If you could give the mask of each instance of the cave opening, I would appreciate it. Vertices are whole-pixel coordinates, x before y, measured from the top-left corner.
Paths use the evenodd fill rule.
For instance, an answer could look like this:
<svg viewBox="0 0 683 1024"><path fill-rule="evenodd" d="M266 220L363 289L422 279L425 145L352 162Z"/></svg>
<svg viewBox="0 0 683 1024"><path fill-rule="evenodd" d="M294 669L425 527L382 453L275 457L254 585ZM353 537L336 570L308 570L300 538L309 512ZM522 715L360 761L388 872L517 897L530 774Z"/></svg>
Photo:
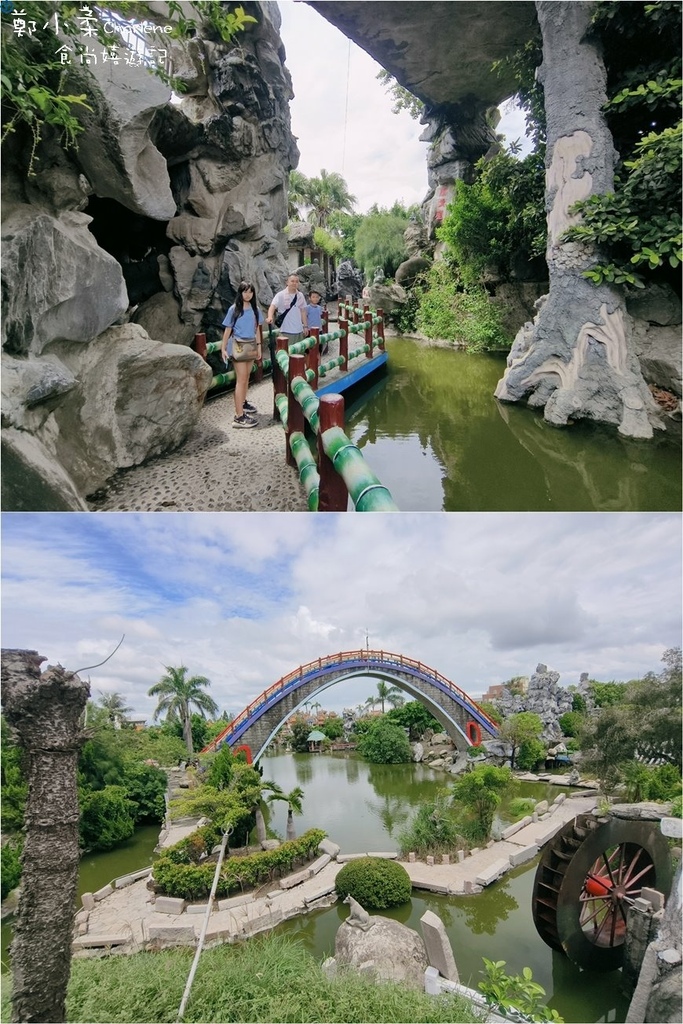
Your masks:
<svg viewBox="0 0 683 1024"><path fill-rule="evenodd" d="M163 289L159 274L159 255L167 256L172 244L166 236L167 222L155 220L129 210L114 199L92 196L84 212L93 218L88 226L99 246L115 258L121 266L131 306L136 306Z"/></svg>

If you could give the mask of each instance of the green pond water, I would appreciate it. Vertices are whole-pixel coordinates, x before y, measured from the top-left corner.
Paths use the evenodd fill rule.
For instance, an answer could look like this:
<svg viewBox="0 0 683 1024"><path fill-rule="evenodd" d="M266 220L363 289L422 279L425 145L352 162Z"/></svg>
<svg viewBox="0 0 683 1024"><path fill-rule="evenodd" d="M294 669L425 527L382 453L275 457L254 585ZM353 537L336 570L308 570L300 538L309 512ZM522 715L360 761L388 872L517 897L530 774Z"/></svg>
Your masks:
<svg viewBox="0 0 683 1024"><path fill-rule="evenodd" d="M347 434L361 449L372 470L389 489L401 511L660 511L681 509L681 440L659 434L650 442L622 438L616 430L582 421L562 430L546 424L541 413L516 404L499 403L492 395L505 367L505 354L469 355L462 351L423 346L408 339L396 338L387 340L388 372L347 408Z"/></svg>
<svg viewBox="0 0 683 1024"><path fill-rule="evenodd" d="M532 968L535 979L545 988L549 1004L569 1022L624 1021L629 1000L620 993L620 973L598 974L578 969L563 956L547 947L536 933L531 914L531 897L535 868L535 862L515 870L477 896L448 897L415 892L409 904L385 913L420 932L419 919L428 908L442 917L451 941L462 981L476 988L483 957L506 961L510 972L520 972L525 965ZM321 827L347 853L398 850L398 833L421 803L449 785L449 777L418 764L398 765L371 765L353 754L274 754L263 759L264 778L277 782L287 793L299 784L304 791L303 814L294 818L298 835L311 827ZM94 891L118 876L151 863L158 834L157 826L139 829L128 843L114 851L86 856L81 864L78 892ZM337 905L285 922L278 930L301 941L318 960L333 954L336 930L347 915L347 908ZM552 800L562 790L545 783L520 783L514 795ZM275 802L270 813L270 827L284 838L286 823L286 804ZM11 936L11 920L3 924L3 968L7 967L7 946ZM502 806L494 829L510 821L506 803Z"/></svg>

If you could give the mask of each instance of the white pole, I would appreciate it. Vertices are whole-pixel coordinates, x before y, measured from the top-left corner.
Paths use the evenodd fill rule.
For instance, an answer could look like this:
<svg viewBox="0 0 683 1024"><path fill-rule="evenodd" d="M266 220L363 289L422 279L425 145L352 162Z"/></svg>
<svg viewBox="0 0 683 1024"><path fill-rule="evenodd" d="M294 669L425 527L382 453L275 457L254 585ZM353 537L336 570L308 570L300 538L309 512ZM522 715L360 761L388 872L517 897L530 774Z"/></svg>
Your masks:
<svg viewBox="0 0 683 1024"><path fill-rule="evenodd" d="M176 1020L181 1021L188 1001L208 926L213 903L229 833L232 828L224 832L215 873L206 912L192 966L188 977Z"/></svg>

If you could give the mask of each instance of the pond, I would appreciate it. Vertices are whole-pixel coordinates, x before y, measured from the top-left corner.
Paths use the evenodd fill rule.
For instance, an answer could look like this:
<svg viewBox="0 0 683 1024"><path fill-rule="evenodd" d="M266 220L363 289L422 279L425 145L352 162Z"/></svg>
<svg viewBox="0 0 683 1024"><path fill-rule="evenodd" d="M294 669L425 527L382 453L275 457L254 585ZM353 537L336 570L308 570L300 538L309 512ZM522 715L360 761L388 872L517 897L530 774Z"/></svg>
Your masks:
<svg viewBox="0 0 683 1024"><path fill-rule="evenodd" d="M561 430L546 423L541 413L516 404L499 403L492 395L505 367L504 353L475 354L423 345L409 339L397 338L387 340L388 368L385 376L357 398L347 409L347 431L402 511L660 511L681 509L680 438L659 435L647 442L623 438L614 429L582 421Z"/></svg>
<svg viewBox="0 0 683 1024"><path fill-rule="evenodd" d="M506 961L508 971L515 974L529 965L537 981L545 988L549 1005L569 1022L624 1021L629 1001L619 990L620 972L600 974L580 970L541 941L534 927L531 912L531 898L535 869L535 862L514 870L479 895L451 897L415 892L409 904L385 913L420 932L419 919L428 908L442 917L454 950L462 981L476 987L483 958ZM372 765L353 754L277 754L263 758L264 778L277 782L286 793L298 785L304 790L303 814L294 818L298 835L312 827L322 827L345 853L398 850L398 833L420 804L451 784L451 777L418 764ZM129 842L110 852L87 855L81 862L78 892L95 891L114 878L152 863L159 828L153 825L138 830ZM346 915L346 907L336 905L284 923L278 930L301 940L318 960L333 953L336 930ZM548 783L520 783L513 795L552 800L561 790ZM270 812L270 826L284 838L286 826L286 804L275 801ZM7 969L7 949L11 934L11 920L2 924L3 969ZM510 820L506 804L500 808L500 824Z"/></svg>
<svg viewBox="0 0 683 1024"><path fill-rule="evenodd" d="M383 913L421 932L419 919L428 908L443 919L452 944L462 981L476 988L483 957L506 961L509 973L518 973L526 966L531 967L535 978L545 989L549 1005L569 1022L624 1021L630 1000L620 993L621 972L607 974L582 971L540 940L532 920L531 901L536 862L513 870L501 880L473 897L447 897L415 891L409 905ZM297 785L304 789L303 814L295 817L297 835L314 826L323 827L344 853L398 850L398 833L422 802L430 799L453 780L420 764L388 765L369 764L353 754L280 754L263 758L264 778L275 781L288 793ZM348 913L340 904L287 922L277 930L300 939L318 959L333 955L336 930ZM520 782L513 795L552 800L562 790L549 784ZM286 804L274 803L270 823L282 836L285 832ZM510 820L505 803L499 811L502 823Z"/></svg>

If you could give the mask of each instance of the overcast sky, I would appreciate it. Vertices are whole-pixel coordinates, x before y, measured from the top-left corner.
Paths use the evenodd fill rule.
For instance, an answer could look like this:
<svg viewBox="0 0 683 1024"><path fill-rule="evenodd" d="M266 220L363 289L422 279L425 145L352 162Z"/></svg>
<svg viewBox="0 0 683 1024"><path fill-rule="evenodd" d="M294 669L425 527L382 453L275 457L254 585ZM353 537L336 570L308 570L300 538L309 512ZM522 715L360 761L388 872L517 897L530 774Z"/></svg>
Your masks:
<svg viewBox="0 0 683 1024"><path fill-rule="evenodd" d="M681 533L678 515L618 513L323 515L289 514L111 513L3 514L2 647L32 649L73 671L103 660L125 632L125 643L107 664L82 675L91 678L93 698L101 691L118 691L137 713L151 715L156 704L146 693L168 666L184 665L211 680L210 692L221 708L235 714L285 673L317 657L364 646L367 629L370 647L408 655L439 671L474 696L515 675L530 675L540 661L561 673L561 684L578 683L581 671L601 680L635 678L649 670L660 671L662 651L681 642ZM330 687L320 698L326 708L337 710L359 703L376 690L376 681L364 680Z"/></svg>
<svg viewBox="0 0 683 1024"><path fill-rule="evenodd" d="M292 130L297 139L301 157L298 168L307 177L319 176L321 169L342 174L352 194L357 197L357 212L364 213L374 202L389 208L398 199L408 206L421 203L427 192L427 143L418 141L424 128L406 112L392 113L393 101L376 77L382 67L314 10L298 0L278 0L282 16L281 34L286 50L286 65L292 77L295 96L291 104ZM507 110L497 130L507 136L508 141L524 137L524 119L520 109Z"/></svg>

